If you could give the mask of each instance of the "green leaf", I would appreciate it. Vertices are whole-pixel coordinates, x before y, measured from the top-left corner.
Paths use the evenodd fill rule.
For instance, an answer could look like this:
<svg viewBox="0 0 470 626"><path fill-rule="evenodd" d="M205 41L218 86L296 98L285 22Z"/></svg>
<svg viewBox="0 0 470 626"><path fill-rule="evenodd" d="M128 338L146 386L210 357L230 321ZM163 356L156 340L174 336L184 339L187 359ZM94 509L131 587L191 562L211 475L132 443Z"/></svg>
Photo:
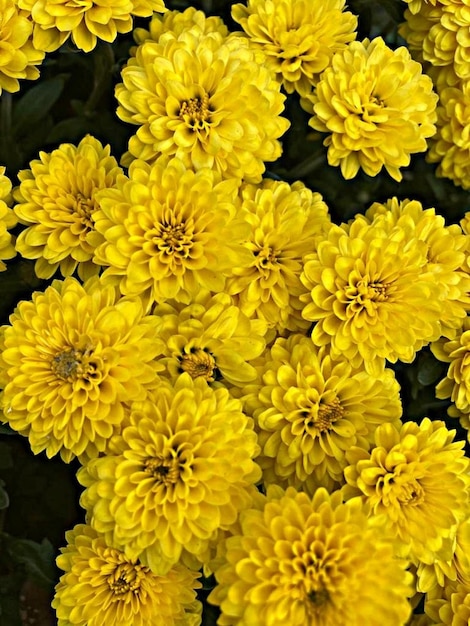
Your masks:
<svg viewBox="0 0 470 626"><path fill-rule="evenodd" d="M45 539L40 543L25 539L17 539L11 538L12 540L9 546L11 552L16 562L23 564L29 576L39 584L48 588L52 586L56 582L55 551L50 541Z"/></svg>
<svg viewBox="0 0 470 626"><path fill-rule="evenodd" d="M47 114L60 96L64 88L65 80L65 76L58 76L38 83L26 92L16 105L13 112L13 133L18 137L24 137L37 124L46 117Z"/></svg>
<svg viewBox="0 0 470 626"><path fill-rule="evenodd" d="M0 435L17 435L18 433L12 429L11 428L8 424L0 424Z"/></svg>
<svg viewBox="0 0 470 626"><path fill-rule="evenodd" d="M437 382L439 378L441 378L443 374L443 364L432 356L433 355L424 353L419 361L419 367L417 377L418 382L423 386L431 385Z"/></svg>
<svg viewBox="0 0 470 626"><path fill-rule="evenodd" d="M0 479L0 510L8 508L9 504L9 498L8 494L4 488L4 483L5 482Z"/></svg>

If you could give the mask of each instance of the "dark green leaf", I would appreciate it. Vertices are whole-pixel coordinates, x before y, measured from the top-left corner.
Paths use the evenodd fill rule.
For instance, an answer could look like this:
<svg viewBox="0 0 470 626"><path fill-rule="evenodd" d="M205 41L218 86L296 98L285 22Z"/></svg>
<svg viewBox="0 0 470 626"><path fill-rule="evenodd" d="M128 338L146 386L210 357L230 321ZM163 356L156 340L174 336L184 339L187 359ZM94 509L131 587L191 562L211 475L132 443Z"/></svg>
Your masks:
<svg viewBox="0 0 470 626"><path fill-rule="evenodd" d="M34 86L26 92L16 105L13 114L13 126L14 134L18 137L26 136L30 130L39 122L44 119L61 94L65 84L65 78L61 75L39 83Z"/></svg>
<svg viewBox="0 0 470 626"><path fill-rule="evenodd" d="M9 504L9 497L4 487L4 483L1 479L0 482L0 510L8 508Z"/></svg>
<svg viewBox="0 0 470 626"><path fill-rule="evenodd" d="M48 539L45 539L40 543L25 539L14 539L11 544L10 549L16 561L24 565L30 577L42 586L49 587L54 584L56 579L55 556L55 552L52 545Z"/></svg>

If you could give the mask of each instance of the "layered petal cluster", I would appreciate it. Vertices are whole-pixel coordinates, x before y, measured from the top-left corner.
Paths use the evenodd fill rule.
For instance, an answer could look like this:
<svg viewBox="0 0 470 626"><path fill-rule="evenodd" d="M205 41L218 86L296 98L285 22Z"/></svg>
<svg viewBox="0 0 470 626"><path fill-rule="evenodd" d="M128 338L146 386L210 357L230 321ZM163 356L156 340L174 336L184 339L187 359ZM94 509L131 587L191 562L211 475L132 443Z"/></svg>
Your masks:
<svg viewBox="0 0 470 626"><path fill-rule="evenodd" d="M419 423L405 422L400 429L392 424L379 425L375 433L375 446L370 452L355 446L345 453L350 465L343 471L348 484L343 488L347 498L357 496L370 506L372 516L385 515L390 529L401 543L396 554L417 563L433 564L437 558L445 560L452 558L452 545L459 523L469 516L469 459L465 457L464 442L454 441L455 431L449 431L442 421L425 418Z"/></svg>
<svg viewBox="0 0 470 626"><path fill-rule="evenodd" d="M88 135L77 146L66 143L50 153L40 152L39 158L30 162L30 168L19 172L20 185L14 191L15 204L14 209L20 222L27 226L19 235L16 242L16 249L24 258L35 259L35 272L39 278L50 278L58 269L65 278L77 270L78 276L84 280L99 272L99 266L92 261L94 251L103 238L95 229L94 217L98 207L96 195L99 190L115 188L118 175L123 173L116 160L110 153L110 147L102 145L98 139Z"/></svg>
<svg viewBox="0 0 470 626"><path fill-rule="evenodd" d="M251 487L260 479L260 469L252 459L259 452L252 420L243 413L241 402L231 397L225 388L212 389L201 377L193 379L185 372L173 386L163 380L151 401L137 403L132 409L128 423L109 455L91 461L78 471L78 480L86 488L80 502L87 509L91 525L105 536L106 542L124 551L128 558L138 558L156 573L163 574L185 554L196 561L198 567L212 539L235 523L240 510L251 504Z"/></svg>
<svg viewBox="0 0 470 626"><path fill-rule="evenodd" d="M66 532L67 545L61 549L61 553L57 558L57 565L64 572L55 588L55 593L52 605L56 612L58 626L151 626L200 626L202 605L196 600L196 589L201 586L197 579L199 575L180 564L176 565L163 576L156 574L136 559L129 559L123 552L108 545L103 537L88 525L78 524L71 530Z"/></svg>
<svg viewBox="0 0 470 626"><path fill-rule="evenodd" d="M343 357L350 360L356 368L362 361L369 372L382 368L386 360L412 362L416 352L429 342L437 340L441 334L441 309L439 284L428 267L428 245L411 229L377 220L371 224L359 214L348 226L330 228L324 241L318 244L316 252L306 256L301 280L309 292L300 298L305 304L302 314L307 320L316 322L312 332L312 341L319 346L331 344L333 358Z"/></svg>
<svg viewBox="0 0 470 626"><path fill-rule="evenodd" d="M17 224L17 219L13 211L10 207L11 201L11 193L12 185L10 180L5 174L5 167L0 165L0 271L6 270L6 265L3 261L14 257L16 253L13 238L9 231L12 228Z"/></svg>
<svg viewBox="0 0 470 626"><path fill-rule="evenodd" d="M29 14L34 25L33 36L33 42L35 49L50 52L57 50L67 39L71 38L76 47L88 53L96 47L98 40L113 42L116 38L117 34L129 32L132 28L132 15L147 17L151 16L154 11L162 12L166 10L163 0L92 0L88 2L83 2L79 0L18 0L18 7Z"/></svg>
<svg viewBox="0 0 470 626"><path fill-rule="evenodd" d="M463 322L462 326L457 332L454 338L450 339L442 339L431 344L431 349L436 358L444 362L449 364L445 379L440 381L436 387L436 397L440 399L450 398L458 410L468 415L470 411L470 320L468 316Z"/></svg>
<svg viewBox="0 0 470 626"><path fill-rule="evenodd" d="M187 29L177 36L162 37L157 41L146 40L139 46L122 71L122 83L116 87L116 96L119 103L117 114L123 121L140 126L129 142L129 153L124 160L126 164L134 158L152 161L161 155L179 157L188 168L198 169L207 168L219 172L224 178L239 177L251 182L259 182L265 169L264 161L274 161L281 155L281 146L278 139L287 129L290 122L281 116L284 107L285 96L280 93L280 86L264 64L264 59L240 36L224 36L219 30L205 33L199 25Z"/></svg>
<svg viewBox="0 0 470 626"><path fill-rule="evenodd" d="M266 326L262 321L250 320L234 302L228 294L222 292L214 295L202 288L189 305L165 303L156 307L153 312L159 319L157 332L163 348L159 363L165 367L164 375L174 381L181 373L186 372L193 378L200 377L210 383L222 380L224 384L241 386L256 377L256 369L249 363L261 354L265 347L265 338Z"/></svg>
<svg viewBox="0 0 470 626"><path fill-rule="evenodd" d="M344 49L347 44L356 38L357 17L345 10L345 0L249 0L247 5L241 4L232 5L231 13L234 20L241 25L253 45L261 49L266 56L267 65L276 74L288 93L298 92L303 95L309 92L318 80L320 74L330 64L333 54Z"/></svg>
<svg viewBox="0 0 470 626"><path fill-rule="evenodd" d="M62 282L56 281L43 292L34 292L31 301L21 301L10 318L10 325L2 327L1 358L1 378L6 382L1 397L3 419L15 430L28 437L32 452L38 453L44 450L49 458L58 452L66 463L76 456L82 460L104 451L111 436L118 432L125 417L127 402L145 398L148 390L156 384L156 373L162 369L155 359L158 349L155 331L155 317L144 315L141 300L120 299L113 287L103 287L97 279L92 279L83 285L71 277Z"/></svg>
<svg viewBox="0 0 470 626"><path fill-rule="evenodd" d="M355 370L347 360L333 361L326 348L317 349L309 338L298 334L293 334L288 339L278 338L270 349L256 362L258 374L256 381L244 387L245 409L255 420L261 452L257 460L263 470L263 479L266 484L292 485L312 493L320 484L330 489L343 482L343 470L346 465L345 451L356 444L368 450L377 426L385 421L400 425L401 407L398 384L391 370L387 370L377 377L367 374L362 370Z"/></svg>
<svg viewBox="0 0 470 626"><path fill-rule="evenodd" d="M215 571L217 585L209 597L209 601L221 607L221 614L217 622L221 626L268 626L287 623L291 626L337 626L343 623L352 626L404 626L410 616L411 606L407 599L412 593L412 575L406 571L406 563L395 558L392 539L368 519L359 501L343 503L339 492L328 493L325 489L317 489L312 500L306 493L298 493L292 486L284 492L278 487L270 487L263 507L246 510L240 520L241 531L226 540L226 563Z"/></svg>
<svg viewBox="0 0 470 626"><path fill-rule="evenodd" d="M312 192L300 182L290 184L265 178L259 185L247 184L242 186L240 193L242 203L240 211L250 226L250 233L244 245L250 253L244 265L235 266L226 286L226 292L234 296L238 305L247 316L260 318L279 333L287 330L306 330L309 324L301 316L302 305L298 297L305 291L300 280L304 256L312 251L320 237L327 231L331 224L327 206L319 193Z"/></svg>
<svg viewBox="0 0 470 626"><path fill-rule="evenodd" d="M469 271L465 266L468 253L469 239L461 227L456 224L446 226L444 217L437 214L434 208L424 209L420 202L406 199L400 202L396 197L382 203L375 203L366 211L365 216L370 223L385 223L390 228L397 226L407 230L427 245L427 265L423 269L431 273L431 277L439 286L439 297L441 301L441 333L451 338L461 326L470 308L470 282Z"/></svg>
<svg viewBox="0 0 470 626"><path fill-rule="evenodd" d="M395 180L400 181L402 177L400 168L409 165L411 154L425 151L427 147L426 139L435 133L437 95L432 92L432 80L423 73L421 65L412 59L408 50L404 46L393 50L388 48L382 38L378 37L372 40L354 41L333 56L330 66L324 71L313 93L302 99L304 109L313 114L308 124L316 130L329 133L324 142L328 149L327 157L330 165L341 167L342 176L347 179L354 178L360 169L370 176L376 176L384 167Z"/></svg>
<svg viewBox="0 0 470 626"><path fill-rule="evenodd" d="M433 626L467 626L470 622L470 584L448 584L443 590L437 589L426 598L425 607L425 612L432 621Z"/></svg>
<svg viewBox="0 0 470 626"><path fill-rule="evenodd" d="M44 49L34 47L32 41L33 24L26 14L18 8L18 3L14 0L0 0L0 95L3 90L10 92L16 92L20 89L19 80L24 79L33 80L39 78L39 70L37 66L41 64L45 54Z"/></svg>
<svg viewBox="0 0 470 626"><path fill-rule="evenodd" d="M458 86L441 89L438 109L437 134L432 140L429 151L426 156L427 160L432 163L438 163L436 174L441 177L449 178L457 185L470 190L470 81L464 80ZM470 17L468 27L470 30ZM468 9L470 15L470 5Z"/></svg>
<svg viewBox="0 0 470 626"><path fill-rule="evenodd" d="M102 277L104 282L118 285L122 294L140 296L151 302L162 302L172 298L188 303L202 288L221 293L233 266L241 264L251 253L242 245L248 234L250 225L237 214L236 205L239 182L237 179L224 180L213 170L205 169L195 172L186 168L178 158L168 162L164 160L150 165L142 161L132 162L128 176L119 177L114 188L104 189L97 196L100 207L94 216L95 228L105 241L97 248L94 258L95 263L106 267Z"/></svg>

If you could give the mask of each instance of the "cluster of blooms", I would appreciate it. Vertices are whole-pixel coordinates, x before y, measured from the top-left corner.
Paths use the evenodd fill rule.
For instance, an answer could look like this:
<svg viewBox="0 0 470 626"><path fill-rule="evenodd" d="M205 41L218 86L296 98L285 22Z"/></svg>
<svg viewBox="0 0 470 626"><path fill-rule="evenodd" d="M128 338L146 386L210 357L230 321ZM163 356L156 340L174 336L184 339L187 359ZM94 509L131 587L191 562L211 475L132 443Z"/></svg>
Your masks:
<svg viewBox="0 0 470 626"><path fill-rule="evenodd" d="M406 40L412 53L422 63L434 82L439 96L439 105L437 109L437 132L431 143L430 149L426 156L431 163L438 163L437 175L451 179L456 184L470 190L470 107L469 103L470 83L470 0L406 0L410 4L405 13L405 23L401 25L400 33Z"/></svg>
<svg viewBox="0 0 470 626"><path fill-rule="evenodd" d="M0 258L32 258L37 276L55 281L19 304L0 331L1 419L29 440L32 452L78 460L86 522L69 531L57 564L63 572L53 599L59 626L197 626L201 623L200 574L215 575L216 585L208 599L220 608L219 626L288 624L292 626L406 626L420 594L426 594L426 619L447 626L464 624L470 612L470 459L443 421L407 421L392 363L410 363L427 344L450 368L437 389L438 398L451 398L464 426L470 424L470 213L461 224L447 225L439 213L415 200L377 202L345 224L333 224L322 196L303 185L263 178L267 162L277 160L289 121L282 116L286 94L298 93L315 129L327 133L328 160L350 179L361 168L372 177L384 168L398 181L413 152L426 151L426 139L435 132L436 102L432 81L404 47L392 51L382 39L355 41L356 17L345 10L345 0L253 0L232 6L232 16L245 32L229 32L222 20L192 9L166 12L161 1L77 3L20 0L12 15L25 23L28 40L15 47L26 63L14 78L31 77L34 45L46 52L57 48L69 36L84 51L131 28L131 15L154 15L147 30L136 29L134 46L116 91L118 117L138 127L120 164L94 136L42 153L20 172L15 189L0 169ZM454 2L412 1L409 15L456 6ZM7 230L20 223L16 241Z"/></svg>

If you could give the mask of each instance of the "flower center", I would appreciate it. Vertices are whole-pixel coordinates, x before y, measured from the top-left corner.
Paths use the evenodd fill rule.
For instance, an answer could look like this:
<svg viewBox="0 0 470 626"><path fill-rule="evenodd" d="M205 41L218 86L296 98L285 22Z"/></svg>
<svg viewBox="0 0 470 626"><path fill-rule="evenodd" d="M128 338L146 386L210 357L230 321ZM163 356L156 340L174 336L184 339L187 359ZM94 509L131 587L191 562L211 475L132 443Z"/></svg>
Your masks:
<svg viewBox="0 0 470 626"><path fill-rule="evenodd" d="M207 349L196 348L192 348L189 354L184 354L179 357L179 369L180 373L188 372L193 379L200 377L202 377L207 381L212 383L215 379L215 375L216 365L215 360L211 353Z"/></svg>
<svg viewBox="0 0 470 626"><path fill-rule="evenodd" d="M184 224L173 224L165 222L161 222L158 234L154 238L154 242L156 245L158 250L167 255L177 255L186 259L190 254L190 249L192 245L192 237L186 233L186 229Z"/></svg>
<svg viewBox="0 0 470 626"><path fill-rule="evenodd" d="M326 589L320 588L321 589L311 591L307 596L311 603L315 605L315 607L321 607L328 602L329 598L329 594Z"/></svg>
<svg viewBox="0 0 470 626"><path fill-rule="evenodd" d="M274 269L278 262L277 254L275 250L270 246L264 246L263 248L253 251L256 258L256 267L260 270L269 270Z"/></svg>
<svg viewBox="0 0 470 626"><path fill-rule="evenodd" d="M344 413L344 410L338 398L334 398L331 402L323 404L321 402L318 409L318 415L315 421L315 426L322 432L330 429L332 424L343 417Z"/></svg>
<svg viewBox="0 0 470 626"><path fill-rule="evenodd" d="M140 577L135 567L129 563L120 563L113 572L107 579L108 586L114 595L121 596L130 592L138 594L140 590Z"/></svg>
<svg viewBox="0 0 470 626"><path fill-rule="evenodd" d="M92 230L94 227L94 225L91 217L95 208L95 205L92 199L85 197L82 193L77 193L75 200L74 210L80 221L86 228Z"/></svg>
<svg viewBox="0 0 470 626"><path fill-rule="evenodd" d="M144 461L144 471L148 473L157 480L158 483L162 483L167 485L176 483L178 481L180 473L180 464L178 456L168 455L167 458L161 457L149 458Z"/></svg>
<svg viewBox="0 0 470 626"><path fill-rule="evenodd" d="M83 350L71 349L63 351L56 355L51 362L51 369L56 376L64 380L71 382L80 378L90 381L95 381L100 377L97 360L92 358L94 353L91 348Z"/></svg>
<svg viewBox="0 0 470 626"><path fill-rule="evenodd" d="M202 98L200 97L193 98L182 102L181 105L179 115L180 119L185 122L187 126L193 130L202 130L208 127L209 123L208 122L210 115L209 102L209 98L206 93Z"/></svg>
<svg viewBox="0 0 470 626"><path fill-rule="evenodd" d="M383 302L388 299L388 291L389 284L361 279L356 283L345 288L345 296L349 300L348 307L352 314L358 313L365 309L368 314L373 314L377 307L377 303Z"/></svg>

